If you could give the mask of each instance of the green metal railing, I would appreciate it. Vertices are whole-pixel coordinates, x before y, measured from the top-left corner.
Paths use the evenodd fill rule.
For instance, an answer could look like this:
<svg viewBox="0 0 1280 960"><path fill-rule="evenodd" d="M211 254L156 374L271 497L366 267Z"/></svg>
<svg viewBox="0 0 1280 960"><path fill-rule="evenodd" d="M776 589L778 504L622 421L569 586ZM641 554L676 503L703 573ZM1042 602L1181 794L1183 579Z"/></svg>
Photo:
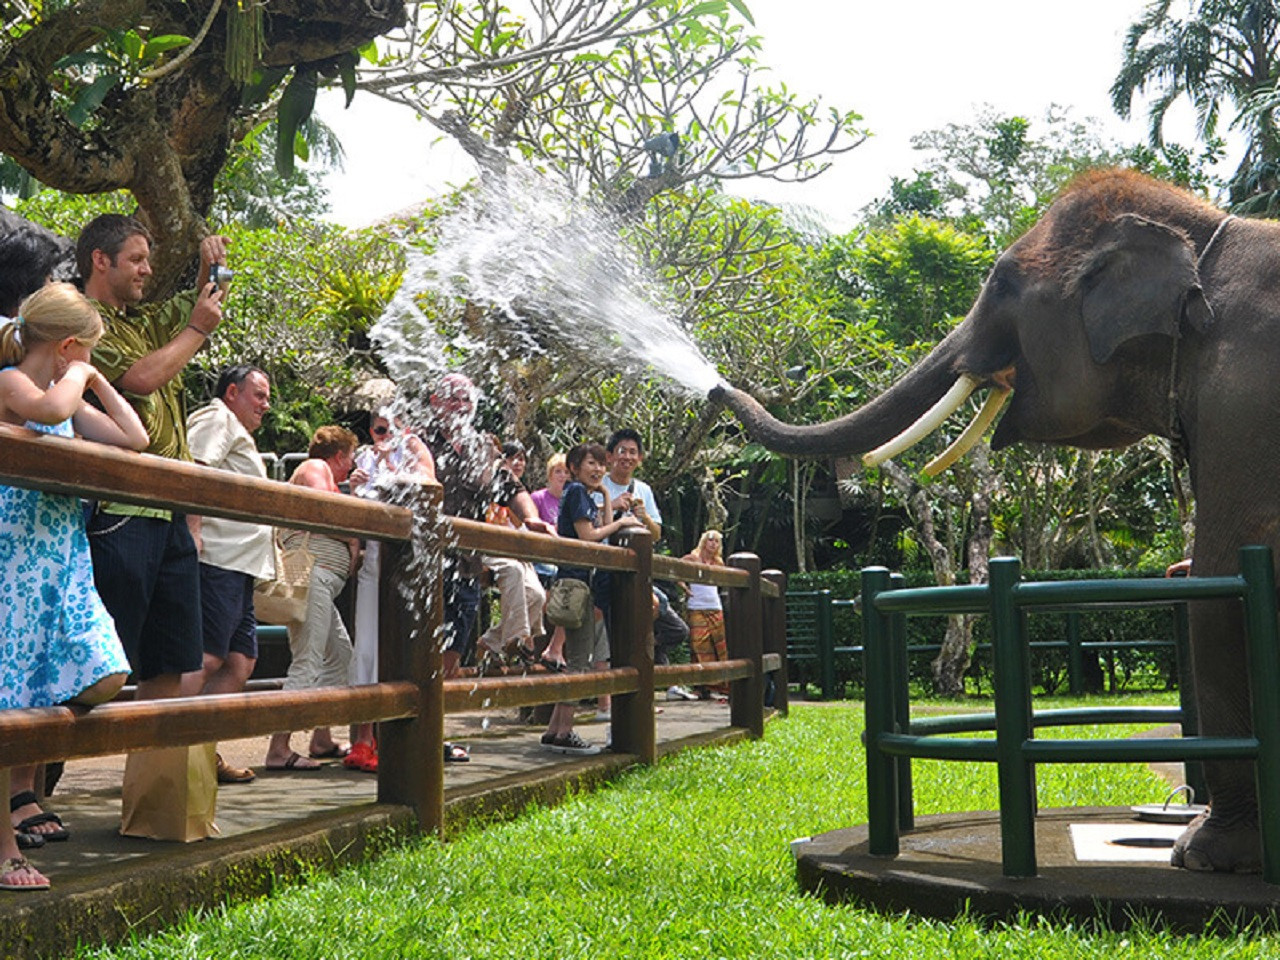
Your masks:
<svg viewBox="0 0 1280 960"><path fill-rule="evenodd" d="M844 683L839 677L837 657L861 658L865 652L863 643L840 643L834 615L840 609L857 609L859 600L834 597L831 590L789 592L787 600L787 641L789 661L796 666L791 679L804 687L815 682L823 700L836 699L843 695ZM1085 614L1077 609L1047 610L1043 613L1061 613L1063 621L1063 640L1029 641L1030 649L1066 651L1068 691L1074 696L1085 693L1085 652L1111 654L1119 650L1173 650L1179 665L1178 687L1186 692L1191 689L1181 665L1185 663L1187 629L1185 604L1173 605L1173 636L1164 639L1122 640L1115 639L1083 640L1082 621ZM910 643L907 650L909 656L936 655L941 649L941 643ZM1130 609L1152 605L1148 603L1103 604L1094 609ZM991 650L991 643L977 643L973 648L975 653ZM1116 691L1116 678L1112 675L1112 692Z"/></svg>
<svg viewBox="0 0 1280 960"><path fill-rule="evenodd" d="M1003 874L1010 877L1035 876L1035 764L1040 763L1199 761L1207 759L1240 759L1254 762L1259 799L1264 881L1280 884L1280 641L1277 637L1275 579L1271 551L1265 547L1245 547L1240 552L1241 574L1233 577L1022 583L1020 562L1013 557L992 560L988 585L907 589L883 567L866 568L862 575L862 605L867 684L865 698L869 849L873 855L897 856L901 831L913 828L910 770L911 758L993 762L997 765ZM1254 728L1252 737L1201 737L1082 740L1035 740L1035 727L1105 723L1186 721L1183 710L1164 708L1106 708L1033 712L1031 704L1028 647L1025 638L1024 614L1037 608L1222 599L1243 600L1248 647ZM992 619L995 714L910 720L906 665L905 622L908 614L987 613ZM995 739L961 738L953 734L994 729Z"/></svg>

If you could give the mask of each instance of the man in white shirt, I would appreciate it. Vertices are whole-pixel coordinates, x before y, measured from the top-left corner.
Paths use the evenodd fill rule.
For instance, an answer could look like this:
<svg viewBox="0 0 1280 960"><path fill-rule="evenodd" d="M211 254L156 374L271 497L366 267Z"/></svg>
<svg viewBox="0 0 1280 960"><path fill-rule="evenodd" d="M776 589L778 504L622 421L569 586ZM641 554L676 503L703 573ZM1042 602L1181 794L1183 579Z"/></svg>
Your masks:
<svg viewBox="0 0 1280 960"><path fill-rule="evenodd" d="M201 605L204 645L202 694L242 692L256 664L257 640L253 601L255 581L273 576L274 562L271 527L219 518L187 516L200 556ZM214 401L189 416L187 427L189 445L195 462L243 475L266 478L267 472L252 436L270 407L270 383L265 371L250 365L236 365L221 372ZM221 783L249 782L255 778L251 769L231 767L218 757L218 778Z"/></svg>
<svg viewBox="0 0 1280 960"><path fill-rule="evenodd" d="M643 462L644 456L642 440L638 432L628 427L616 431L611 435L606 445L608 456L608 472L602 481L608 490L615 513L630 513L643 522L656 542L661 536L662 517L651 487L642 480L637 479L633 476Z"/></svg>

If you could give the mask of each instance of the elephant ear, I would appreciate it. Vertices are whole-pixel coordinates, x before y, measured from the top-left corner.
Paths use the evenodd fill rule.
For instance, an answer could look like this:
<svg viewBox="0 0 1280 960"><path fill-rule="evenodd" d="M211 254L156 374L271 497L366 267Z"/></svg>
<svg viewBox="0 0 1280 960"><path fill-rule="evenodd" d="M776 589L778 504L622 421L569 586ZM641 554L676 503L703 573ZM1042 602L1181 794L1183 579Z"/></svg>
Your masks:
<svg viewBox="0 0 1280 960"><path fill-rule="evenodd" d="M1200 284L1195 251L1184 233L1132 213L1117 217L1104 227L1091 253L1076 276L1074 284L1080 296L1083 324L1094 362L1106 363L1121 344L1132 338L1157 333L1175 337L1184 318L1195 330L1204 331L1214 319Z"/></svg>

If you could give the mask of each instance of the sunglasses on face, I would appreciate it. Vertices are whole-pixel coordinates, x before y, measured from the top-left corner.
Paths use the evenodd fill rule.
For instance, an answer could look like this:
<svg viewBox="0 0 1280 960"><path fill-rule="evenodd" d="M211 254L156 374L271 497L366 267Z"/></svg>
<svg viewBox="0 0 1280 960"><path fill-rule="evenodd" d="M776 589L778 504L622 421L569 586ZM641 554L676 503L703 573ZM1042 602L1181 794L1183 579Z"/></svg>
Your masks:
<svg viewBox="0 0 1280 960"><path fill-rule="evenodd" d="M380 425L372 428L371 431L372 435L377 436L385 436L389 431L389 427Z"/></svg>

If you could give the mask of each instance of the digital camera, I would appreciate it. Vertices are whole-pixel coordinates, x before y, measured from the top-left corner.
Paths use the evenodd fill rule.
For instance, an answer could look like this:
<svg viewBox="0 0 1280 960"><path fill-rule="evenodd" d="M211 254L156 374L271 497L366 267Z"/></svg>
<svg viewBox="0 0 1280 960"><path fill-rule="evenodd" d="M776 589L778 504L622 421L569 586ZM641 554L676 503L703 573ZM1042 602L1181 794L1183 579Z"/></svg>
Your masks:
<svg viewBox="0 0 1280 960"><path fill-rule="evenodd" d="M222 265L216 263L209 266L209 281L219 286L220 288L225 290L234 277L234 271Z"/></svg>

